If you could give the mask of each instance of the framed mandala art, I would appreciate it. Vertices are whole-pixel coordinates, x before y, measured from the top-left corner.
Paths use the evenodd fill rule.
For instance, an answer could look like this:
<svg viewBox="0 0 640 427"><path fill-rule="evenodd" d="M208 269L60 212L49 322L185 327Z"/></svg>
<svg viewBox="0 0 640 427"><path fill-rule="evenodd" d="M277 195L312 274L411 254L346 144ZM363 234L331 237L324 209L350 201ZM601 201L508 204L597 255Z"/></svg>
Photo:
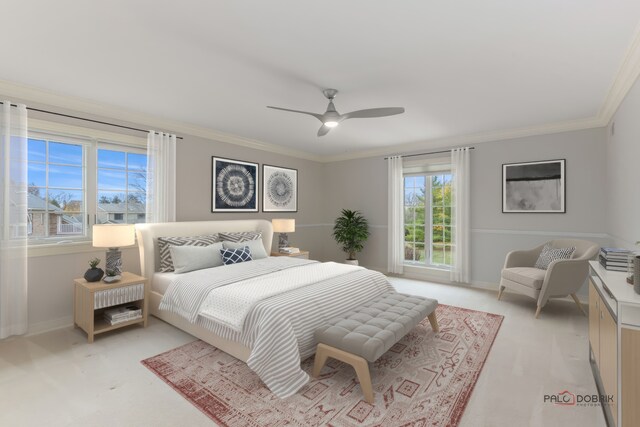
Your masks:
<svg viewBox="0 0 640 427"><path fill-rule="evenodd" d="M258 164L216 157L212 157L212 212L258 212L258 199L257 195L259 186L258 179Z"/></svg>
<svg viewBox="0 0 640 427"><path fill-rule="evenodd" d="M297 170L267 165L263 165L263 212L297 212Z"/></svg>

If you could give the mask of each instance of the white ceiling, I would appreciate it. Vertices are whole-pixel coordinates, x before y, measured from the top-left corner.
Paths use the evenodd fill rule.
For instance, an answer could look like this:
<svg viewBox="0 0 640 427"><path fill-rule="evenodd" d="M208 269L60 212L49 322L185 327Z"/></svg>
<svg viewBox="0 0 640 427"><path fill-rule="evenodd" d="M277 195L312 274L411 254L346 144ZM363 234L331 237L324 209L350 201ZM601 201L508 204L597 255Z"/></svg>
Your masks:
<svg viewBox="0 0 640 427"><path fill-rule="evenodd" d="M491 0L321 1L279 0L262 1L162 0L58 1L0 0L5 19L0 45L0 79L36 87L71 96L325 156L492 131L536 126L595 117L602 107L635 34L640 17L639 0ZM313 117L266 109L270 105L323 113L327 103L320 90L329 87L341 90L335 105L340 112L386 106L404 106L407 113L387 118L348 120L323 138L315 137L320 123Z"/></svg>

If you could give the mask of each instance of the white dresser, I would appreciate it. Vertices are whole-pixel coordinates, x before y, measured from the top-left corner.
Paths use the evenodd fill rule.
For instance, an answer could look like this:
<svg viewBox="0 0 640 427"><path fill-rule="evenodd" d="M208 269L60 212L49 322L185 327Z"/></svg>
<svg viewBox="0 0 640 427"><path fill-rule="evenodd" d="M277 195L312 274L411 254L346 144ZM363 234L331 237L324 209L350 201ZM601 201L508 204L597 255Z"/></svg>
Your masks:
<svg viewBox="0 0 640 427"><path fill-rule="evenodd" d="M635 293L632 286L626 282L626 273L605 270L597 261L591 261L589 283L589 326L590 360L600 395L613 396L613 403L602 404L609 426L635 427L640 426L640 295Z"/></svg>

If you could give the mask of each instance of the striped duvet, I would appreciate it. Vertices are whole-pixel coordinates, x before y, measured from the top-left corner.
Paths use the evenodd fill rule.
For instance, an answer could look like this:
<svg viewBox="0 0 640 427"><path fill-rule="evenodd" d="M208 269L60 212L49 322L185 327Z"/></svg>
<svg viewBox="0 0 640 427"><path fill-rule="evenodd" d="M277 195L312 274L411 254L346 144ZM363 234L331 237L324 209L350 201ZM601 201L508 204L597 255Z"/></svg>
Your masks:
<svg viewBox="0 0 640 427"><path fill-rule="evenodd" d="M252 350L247 363L277 397L284 398L296 393L310 379L300 366L301 360L315 353L314 330L322 323L393 289L385 276L377 272L361 269L342 275L313 283L264 299L256 303L247 315L241 333L199 314L200 306L211 290L223 286L232 286L252 278L292 268L300 269L315 262L285 257L275 257L239 264L230 272L227 266L187 273L172 282L164 296L160 308L180 315L227 339L239 342ZM257 287L260 281L252 280ZM236 275L237 281L230 277Z"/></svg>

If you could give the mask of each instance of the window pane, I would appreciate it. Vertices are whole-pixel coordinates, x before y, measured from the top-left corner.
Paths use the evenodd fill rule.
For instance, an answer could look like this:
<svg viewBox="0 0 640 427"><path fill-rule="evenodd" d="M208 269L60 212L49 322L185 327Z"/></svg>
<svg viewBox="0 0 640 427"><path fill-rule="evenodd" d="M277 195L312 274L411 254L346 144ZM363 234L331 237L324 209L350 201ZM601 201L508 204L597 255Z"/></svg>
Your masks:
<svg viewBox="0 0 640 427"><path fill-rule="evenodd" d="M446 246L445 247L444 260L444 264L448 265L452 265L453 261L454 250L454 246L448 245Z"/></svg>
<svg viewBox="0 0 640 427"><path fill-rule="evenodd" d="M28 139L28 161L33 162L46 162L46 141L41 140Z"/></svg>
<svg viewBox="0 0 640 427"><path fill-rule="evenodd" d="M405 243L404 248L405 257L405 261L413 261L414 259L415 246L411 243Z"/></svg>
<svg viewBox="0 0 640 427"><path fill-rule="evenodd" d="M452 175L450 174L446 174L444 175L443 176L443 181L445 185L450 184L451 184L452 179Z"/></svg>
<svg viewBox="0 0 640 427"><path fill-rule="evenodd" d="M49 165L49 180L48 185L51 187L75 189L79 189L83 188L82 167L69 166Z"/></svg>
<svg viewBox="0 0 640 427"><path fill-rule="evenodd" d="M50 213L72 212L76 213L84 210L83 196L82 191L76 191L53 189L49 189L48 194L49 205L48 207Z"/></svg>
<svg viewBox="0 0 640 427"><path fill-rule="evenodd" d="M405 188L405 205L414 205L415 201L415 195L414 190L409 188Z"/></svg>
<svg viewBox="0 0 640 427"><path fill-rule="evenodd" d="M126 172L100 169L98 171L98 189L103 190L126 190Z"/></svg>
<svg viewBox="0 0 640 427"><path fill-rule="evenodd" d="M28 226L28 230L30 229L29 237L34 238L42 238L47 236L46 231L46 220L45 222L46 214L41 210L32 210L30 206L29 211L30 224Z"/></svg>
<svg viewBox="0 0 640 427"><path fill-rule="evenodd" d="M419 177L415 177L415 187L420 188L424 188L425 186L425 177L423 176L417 176Z"/></svg>
<svg viewBox="0 0 640 427"><path fill-rule="evenodd" d="M432 229L432 242L435 243L442 243L444 238L443 233L443 227L441 226L433 226Z"/></svg>
<svg viewBox="0 0 640 427"><path fill-rule="evenodd" d="M409 226L405 226L405 236L404 238L406 242L414 242L415 240L414 226L410 225Z"/></svg>
<svg viewBox="0 0 640 427"><path fill-rule="evenodd" d="M426 253L424 244L416 244L415 247L415 260L424 263L426 258Z"/></svg>
<svg viewBox="0 0 640 427"><path fill-rule="evenodd" d="M425 216L425 208L423 207L419 207L415 208L415 223L421 225L427 224Z"/></svg>
<svg viewBox="0 0 640 427"><path fill-rule="evenodd" d="M445 206L451 206L452 202L452 189L451 185L446 185L445 187L444 185L443 196L443 201Z"/></svg>
<svg viewBox="0 0 640 427"><path fill-rule="evenodd" d="M55 224L52 224L54 227L56 236L84 235L84 230L83 215L78 213L64 213L66 214L56 216L56 220ZM49 234L53 235L55 233L53 231Z"/></svg>
<svg viewBox="0 0 640 427"><path fill-rule="evenodd" d="M415 214L416 208L410 207L405 207L404 210L404 220L405 224L413 224L415 219Z"/></svg>
<svg viewBox="0 0 640 427"><path fill-rule="evenodd" d="M128 191L137 191L146 192L146 173L142 172L128 172Z"/></svg>
<svg viewBox="0 0 640 427"><path fill-rule="evenodd" d="M437 225L442 225L444 222L444 208L440 207L434 207L432 211L432 221L434 226Z"/></svg>
<svg viewBox="0 0 640 427"><path fill-rule="evenodd" d="M444 224L447 225L451 225L452 217L452 209L451 207L448 207L444 208Z"/></svg>
<svg viewBox="0 0 640 427"><path fill-rule="evenodd" d="M432 187L441 186L442 186L443 182L442 176L438 175L435 175L431 177L432 183Z"/></svg>
<svg viewBox="0 0 640 427"><path fill-rule="evenodd" d="M70 144L55 142L49 142L49 162L54 163L72 165L82 166L82 145Z"/></svg>
<svg viewBox="0 0 640 427"><path fill-rule="evenodd" d="M146 172L147 168L147 155L145 154L128 153L128 161L127 165L129 170L143 171Z"/></svg>
<svg viewBox="0 0 640 427"><path fill-rule="evenodd" d="M121 151L115 151L111 150L99 149L98 152L98 167L100 168L121 169L125 169L126 165L126 153Z"/></svg>
<svg viewBox="0 0 640 427"><path fill-rule="evenodd" d="M432 247L431 263L434 264L438 265L440 264L444 264L444 249L442 245L438 245L434 244Z"/></svg>
<svg viewBox="0 0 640 427"><path fill-rule="evenodd" d="M100 191L98 194L98 205L105 204L114 204L123 203L126 197L124 192L111 191Z"/></svg>
<svg viewBox="0 0 640 427"><path fill-rule="evenodd" d="M128 212L137 212L144 213L146 204L145 203L145 194L141 192L128 192L126 198L127 202L129 206L128 207ZM132 205L137 204L141 206L134 206Z"/></svg>
<svg viewBox="0 0 640 427"><path fill-rule="evenodd" d="M434 206L441 206L443 203L443 188L441 187L436 187L432 188L432 202Z"/></svg>
<svg viewBox="0 0 640 427"><path fill-rule="evenodd" d="M452 243L452 236L451 227L444 227L444 242L447 243Z"/></svg>
<svg viewBox="0 0 640 427"><path fill-rule="evenodd" d="M425 241L425 232L424 225L420 226L416 226L414 231L415 241L417 243L424 243Z"/></svg>
<svg viewBox="0 0 640 427"><path fill-rule="evenodd" d="M415 178L413 177L405 177L404 180L404 187L406 188L410 188L414 187Z"/></svg>
<svg viewBox="0 0 640 427"><path fill-rule="evenodd" d="M42 187L46 186L46 165L42 163L34 163L28 162L28 180L29 186L37 186Z"/></svg>

